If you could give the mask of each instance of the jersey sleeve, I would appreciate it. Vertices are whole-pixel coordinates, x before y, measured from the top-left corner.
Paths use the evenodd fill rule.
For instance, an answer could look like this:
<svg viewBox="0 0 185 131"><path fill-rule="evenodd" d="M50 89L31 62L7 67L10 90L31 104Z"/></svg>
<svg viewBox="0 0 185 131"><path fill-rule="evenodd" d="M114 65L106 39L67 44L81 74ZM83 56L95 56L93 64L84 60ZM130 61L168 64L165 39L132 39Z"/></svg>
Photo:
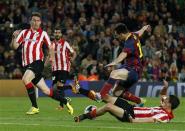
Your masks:
<svg viewBox="0 0 185 131"><path fill-rule="evenodd" d="M71 47L67 41L65 41L65 43L67 47L71 53L74 53L74 51L72 47Z"/></svg>
<svg viewBox="0 0 185 131"><path fill-rule="evenodd" d="M51 46L51 42L49 37L47 33L44 31L44 42L48 48L49 47Z"/></svg>
<svg viewBox="0 0 185 131"><path fill-rule="evenodd" d="M127 40L126 40L124 45L123 52L127 53L128 56L132 54L134 54L135 48L134 49L134 44L135 40L132 38Z"/></svg>
<svg viewBox="0 0 185 131"><path fill-rule="evenodd" d="M17 38L16 39L16 43L22 44L21 43L23 42L24 38L24 36L25 30L22 30L19 34Z"/></svg>

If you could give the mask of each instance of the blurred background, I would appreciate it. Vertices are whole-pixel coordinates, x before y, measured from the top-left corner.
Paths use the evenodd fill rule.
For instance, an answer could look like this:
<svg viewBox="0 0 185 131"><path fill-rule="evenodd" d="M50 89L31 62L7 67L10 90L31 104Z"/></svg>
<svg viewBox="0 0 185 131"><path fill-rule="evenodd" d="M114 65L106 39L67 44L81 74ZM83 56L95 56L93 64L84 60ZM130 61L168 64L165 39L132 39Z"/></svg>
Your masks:
<svg viewBox="0 0 185 131"><path fill-rule="evenodd" d="M99 80L106 80L108 77L108 72L104 70L103 66L110 62L117 57L122 50L122 48L118 40L114 39L112 36L113 30L116 24L121 22L126 24L130 31L136 31L146 24L151 24L152 30L146 33L141 37L141 42L144 55L144 71L140 81L160 81L165 78L170 81L177 82L185 82L185 0L1 0L0 3L0 79L22 79L21 58L21 50L19 49L15 51L10 48L10 44L13 31L18 29L29 28L29 18L32 12L39 11L42 15L42 27L49 35L52 41L53 37L53 28L60 26L63 33L63 37L68 41L77 53L77 58L72 64L71 75L77 72L80 80L86 80L90 81ZM47 70L51 67L48 65L45 67L44 76L50 80L51 74L51 70Z"/></svg>

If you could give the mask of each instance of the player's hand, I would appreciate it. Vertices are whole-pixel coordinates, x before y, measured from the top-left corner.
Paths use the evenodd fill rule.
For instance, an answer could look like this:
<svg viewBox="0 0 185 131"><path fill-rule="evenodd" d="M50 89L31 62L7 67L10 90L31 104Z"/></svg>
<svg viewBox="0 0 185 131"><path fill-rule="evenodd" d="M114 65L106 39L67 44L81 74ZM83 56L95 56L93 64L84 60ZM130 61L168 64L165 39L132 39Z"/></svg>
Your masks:
<svg viewBox="0 0 185 131"><path fill-rule="evenodd" d="M55 54L55 45L53 44L52 43L49 47L49 58L50 56L49 60L50 62L54 62Z"/></svg>
<svg viewBox="0 0 185 131"><path fill-rule="evenodd" d="M156 118L154 118L154 122L157 123L166 123L160 119Z"/></svg>
<svg viewBox="0 0 185 131"><path fill-rule="evenodd" d="M108 64L103 67L108 67L118 65L114 62L112 62Z"/></svg>
<svg viewBox="0 0 185 131"><path fill-rule="evenodd" d="M150 25L146 25L142 27L144 28L142 29L145 31L149 31L147 32L151 31L151 26Z"/></svg>
<svg viewBox="0 0 185 131"><path fill-rule="evenodd" d="M22 30L18 30L14 31L12 36L13 38L17 38L17 37L21 31Z"/></svg>

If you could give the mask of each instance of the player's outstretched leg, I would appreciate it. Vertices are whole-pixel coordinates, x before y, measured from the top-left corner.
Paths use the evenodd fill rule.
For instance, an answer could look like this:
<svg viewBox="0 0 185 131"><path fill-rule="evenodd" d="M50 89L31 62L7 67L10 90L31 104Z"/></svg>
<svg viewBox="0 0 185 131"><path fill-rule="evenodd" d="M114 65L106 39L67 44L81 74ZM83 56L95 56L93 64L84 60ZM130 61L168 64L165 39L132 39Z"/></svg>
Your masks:
<svg viewBox="0 0 185 131"><path fill-rule="evenodd" d="M71 83L72 91L73 93L77 94L81 94L93 100L97 101L97 98L96 100L97 96L95 92L96 91L91 90L83 89L85 88L81 87L77 77L75 75L74 79L74 83L72 85Z"/></svg>
<svg viewBox="0 0 185 131"><path fill-rule="evenodd" d="M136 106L143 107L146 101L145 99L138 97L128 91L124 91L121 96L123 98L129 101L131 101L137 104L136 105Z"/></svg>
<svg viewBox="0 0 185 131"><path fill-rule="evenodd" d="M61 96L57 91L58 90L53 90L53 88L51 88L49 89L45 82L43 78L38 82L37 86L41 89L43 93L56 100L65 104L67 108L69 113L72 115L73 113L73 108L72 107L65 97Z"/></svg>

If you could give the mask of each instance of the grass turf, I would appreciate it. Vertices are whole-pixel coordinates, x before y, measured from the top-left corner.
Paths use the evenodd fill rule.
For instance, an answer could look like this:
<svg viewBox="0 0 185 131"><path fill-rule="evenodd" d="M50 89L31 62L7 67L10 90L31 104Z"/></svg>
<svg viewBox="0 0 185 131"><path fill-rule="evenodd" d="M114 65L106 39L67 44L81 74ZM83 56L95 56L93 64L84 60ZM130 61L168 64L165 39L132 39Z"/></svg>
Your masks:
<svg viewBox="0 0 185 131"><path fill-rule="evenodd" d="M174 115L175 113L175 118L170 123L164 124L161 123L157 124L139 124L123 123L119 121L107 113L107 114L94 120L86 120L80 123L76 123L73 121L73 117L68 114L66 109L59 111L55 109L58 105L58 103L48 98L44 97L38 99L39 109L40 107L40 113L36 115L29 116L24 113L29 109L30 105L29 101L27 97L9 97L4 98L0 97L0 131L57 131L96 131L131 131L135 130L140 131L185 131L185 98L181 98L181 104L179 108L175 110ZM87 105L95 105L99 106L104 103L97 103L90 100L86 98L72 98L72 104L74 108L74 115L81 114ZM159 104L159 98L147 98L146 106L155 106Z"/></svg>

